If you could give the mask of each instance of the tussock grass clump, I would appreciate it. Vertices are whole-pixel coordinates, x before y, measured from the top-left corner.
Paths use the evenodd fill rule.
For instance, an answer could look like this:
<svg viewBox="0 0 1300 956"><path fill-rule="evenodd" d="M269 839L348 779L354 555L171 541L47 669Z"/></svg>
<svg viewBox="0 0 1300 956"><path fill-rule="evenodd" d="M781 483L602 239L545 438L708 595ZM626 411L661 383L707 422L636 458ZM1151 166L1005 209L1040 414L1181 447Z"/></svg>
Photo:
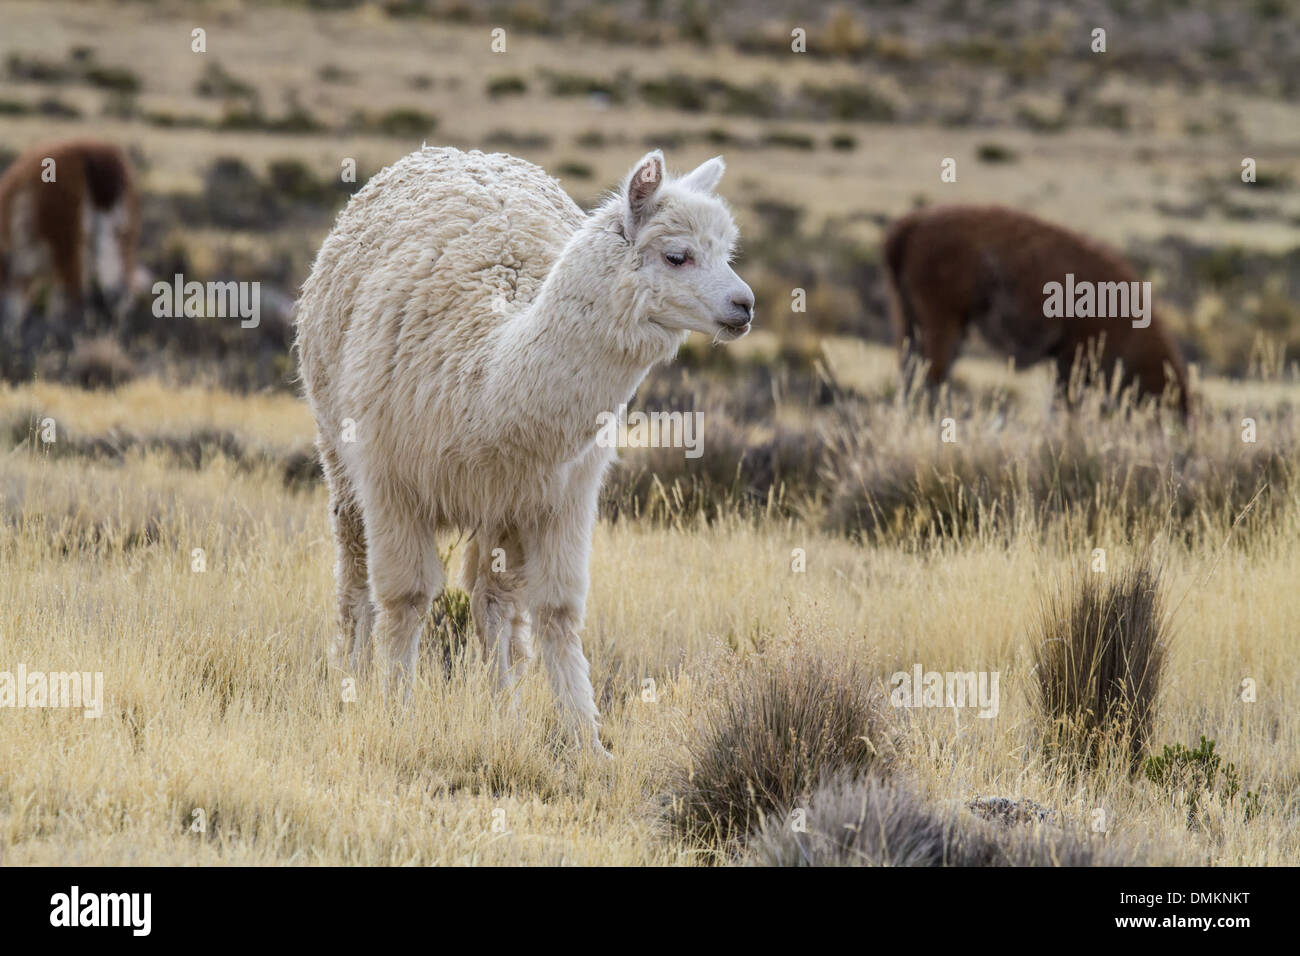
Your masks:
<svg viewBox="0 0 1300 956"><path fill-rule="evenodd" d="M933 398L939 409L926 407L931 395L902 389L889 401L849 402L836 406L837 421L828 427L822 477L826 498L824 527L878 544L926 545L938 541L1012 535L1017 528L1042 528L1061 519L1088 536L1118 535L1129 539L1173 527L1190 543L1201 535L1217 540L1246 511L1241 540L1277 522L1295 488L1300 451L1300 418L1283 405L1269 411L1242 403L1242 409L1201 414L1190 432L1150 407L1136 408L1121 398L1114 410L1108 393L1097 387L1086 389L1073 413L1061 409L1040 420L1009 392L948 390ZM1241 422L1246 416L1267 422L1267 441L1243 441Z"/></svg>
<svg viewBox="0 0 1300 956"><path fill-rule="evenodd" d="M894 750L881 697L860 665L835 663L807 653L793 652L747 662L725 687L716 705L707 713L688 742L689 758L676 779L667 821L678 836L695 847L724 853L742 846L747 834L768 814L784 814L820 784L836 774L853 780L872 771L886 771Z"/></svg>
<svg viewBox="0 0 1300 956"><path fill-rule="evenodd" d="M815 791L805 809L804 827L797 831L788 819L768 818L751 844L745 863L760 866L903 866L928 867L1047 866L1098 866L1133 865L1138 855L1137 847L1047 825L1006 827L985 822L961 810L934 806L912 789L875 777L859 780L836 779Z"/></svg>
<svg viewBox="0 0 1300 956"><path fill-rule="evenodd" d="M711 523L726 516L789 517L800 513L817 492L824 443L809 412L831 401L830 384L817 373L814 357L793 347L773 357L764 353L727 359L720 349L705 354L687 351L683 365L705 371L657 378L645 384L630 415L645 414L656 424L641 434L639 444L623 448L602 489L601 514L613 520L640 520L669 525L691 524L698 518ZM689 436L695 440L693 448L675 439ZM648 435L659 447L647 447L644 438Z"/></svg>
<svg viewBox="0 0 1300 956"><path fill-rule="evenodd" d="M639 520L662 525L689 525L699 518L711 523L728 516L759 517L787 517L798 513L814 480L820 449L813 436L795 429L780 428L758 437L725 421L715 422L710 435L709 454L694 459L685 457L678 448L630 449L623 454L602 489L601 514L612 520Z"/></svg>
<svg viewBox="0 0 1300 956"><path fill-rule="evenodd" d="M141 435L114 428L102 434L84 435L73 432L59 419L28 408L0 420L0 449L8 452L22 446L30 453L48 459L82 459L87 461L122 463L131 455L156 454L179 467L200 470L210 466L218 458L225 458L240 468L248 470L277 462L270 450L249 448L240 437L228 429L197 428L185 433Z"/></svg>
<svg viewBox="0 0 1300 956"><path fill-rule="evenodd" d="M1115 755L1126 761L1133 772L1140 767L1155 724L1160 683L1167 661L1168 637L1158 571L1144 559L1117 571L1087 574L1045 600L1039 611L1039 642L1035 650L1036 701L1050 728L1045 740L1049 753L1094 769Z"/></svg>

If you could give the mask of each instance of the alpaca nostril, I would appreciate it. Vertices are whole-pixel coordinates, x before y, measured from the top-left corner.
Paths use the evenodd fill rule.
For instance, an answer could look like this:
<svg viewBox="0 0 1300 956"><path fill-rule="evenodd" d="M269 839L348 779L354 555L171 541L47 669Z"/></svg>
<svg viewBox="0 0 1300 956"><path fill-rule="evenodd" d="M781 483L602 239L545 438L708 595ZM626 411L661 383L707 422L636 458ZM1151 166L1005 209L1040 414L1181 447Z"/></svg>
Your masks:
<svg viewBox="0 0 1300 956"><path fill-rule="evenodd" d="M732 298L732 304L735 309L742 313L747 321L752 320L753 314L753 300L752 296L747 295L745 296L736 296Z"/></svg>

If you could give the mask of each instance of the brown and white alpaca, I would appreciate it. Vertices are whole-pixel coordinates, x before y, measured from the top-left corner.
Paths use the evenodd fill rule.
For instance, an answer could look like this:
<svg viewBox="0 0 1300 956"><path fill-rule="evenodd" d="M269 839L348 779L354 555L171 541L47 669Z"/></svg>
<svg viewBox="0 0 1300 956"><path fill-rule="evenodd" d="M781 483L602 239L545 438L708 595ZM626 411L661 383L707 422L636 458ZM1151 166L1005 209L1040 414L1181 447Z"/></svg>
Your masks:
<svg viewBox="0 0 1300 956"><path fill-rule="evenodd" d="M31 298L43 280L51 278L56 302L46 315L56 338L65 343L85 319L88 303L116 316L127 306L135 286L135 249L139 231L138 202L129 160L118 146L94 140L75 140L39 145L20 154L0 178L0 285L4 293L4 337L11 342L18 338Z"/></svg>
<svg viewBox="0 0 1300 956"><path fill-rule="evenodd" d="M972 325L994 347L1023 367L1049 360L1057 365L1058 387L1065 391L1072 374L1089 375L1091 359L1108 379L1119 369L1122 387L1134 385L1140 397L1160 397L1171 387L1184 418L1188 413L1188 391L1183 358L1149 299L1149 284L1139 282L1135 270L1117 253L1081 235L1003 206L953 206L919 210L896 220L885 239L884 252L895 330L906 361L919 357L928 363L926 383L933 387L943 383ZM1092 297L1093 306L1075 311L1073 292L1076 288ZM1134 317L1133 303L1140 297L1142 316ZM1122 300L1123 309L1109 309L1109 304ZM1051 306L1064 302L1065 314Z"/></svg>

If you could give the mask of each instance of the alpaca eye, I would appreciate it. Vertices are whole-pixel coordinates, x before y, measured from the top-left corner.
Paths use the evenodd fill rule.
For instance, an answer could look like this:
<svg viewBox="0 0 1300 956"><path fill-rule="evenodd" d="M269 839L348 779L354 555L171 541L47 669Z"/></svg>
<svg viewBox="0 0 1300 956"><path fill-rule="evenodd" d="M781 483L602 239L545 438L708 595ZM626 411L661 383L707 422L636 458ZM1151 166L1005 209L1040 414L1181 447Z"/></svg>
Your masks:
<svg viewBox="0 0 1300 956"><path fill-rule="evenodd" d="M680 266L686 264L691 258L690 253L665 253L665 260L674 266Z"/></svg>

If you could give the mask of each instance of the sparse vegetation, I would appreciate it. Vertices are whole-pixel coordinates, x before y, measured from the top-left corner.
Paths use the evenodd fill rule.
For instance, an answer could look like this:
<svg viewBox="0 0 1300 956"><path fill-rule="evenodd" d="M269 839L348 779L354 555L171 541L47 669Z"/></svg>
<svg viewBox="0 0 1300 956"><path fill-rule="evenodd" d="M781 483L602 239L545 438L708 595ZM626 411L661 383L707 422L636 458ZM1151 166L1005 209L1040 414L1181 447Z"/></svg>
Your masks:
<svg viewBox="0 0 1300 956"><path fill-rule="evenodd" d="M7 8L0 80L0 166L44 138L103 135L129 147L142 187L141 261L154 279L258 281L263 313L256 329L208 316L156 317L147 294L118 322L78 333L74 350L0 346L0 641L8 661L104 671L108 706L100 721L29 709L0 719L0 855L5 863L208 864L1292 865L1299 861L1300 726L1285 690L1300 685L1293 624L1300 619L1300 142L1283 121L1300 95L1300 21L1270 0L1225 19L1203 2L1124 10L1126 34L1102 59L1060 33L1042 1L1007 12L919 2L808 13L808 56L791 56L791 27L751 3L626 4L564 12L539 4L316 1L234 11L204 58L189 52L187 5L47 3ZM364 679L348 701L323 658L335 621L327 503L291 350L290 306L330 221L369 175L425 141L520 154L552 171L588 207L642 149L664 147L675 170L721 152L730 167L722 188L742 227L736 269L757 292L757 331L724 351L698 335L640 387L631 409L701 412L701 457L673 448L623 448L602 492L584 640L614 768L601 772L571 759L543 672L529 674L513 710L492 692L460 589L447 589L429 614L413 703L399 725ZM1139 268L1195 370L1193 427L1088 391L1072 416L1053 406L1047 370L1011 371L974 341L946 390L924 397L900 382L881 264L882 231L909 207L958 199L1027 208L1119 247ZM1000 713L988 721L949 709L893 710L873 683L916 665L1001 672ZM93 45L18 49L37 34L93 37ZM486 27L509 27L509 58L489 52ZM440 538L453 583L467 542ZM960 186L939 181L943 156L958 157ZM361 43L302 42L318 27ZM29 317L39 338L49 296L39 294ZM206 835L186 829L197 806L210 814ZM1259 161L1254 183L1240 180L1246 154ZM1240 700L1245 676L1259 682L1258 699ZM1086 569L1100 547L1109 570Z"/></svg>

